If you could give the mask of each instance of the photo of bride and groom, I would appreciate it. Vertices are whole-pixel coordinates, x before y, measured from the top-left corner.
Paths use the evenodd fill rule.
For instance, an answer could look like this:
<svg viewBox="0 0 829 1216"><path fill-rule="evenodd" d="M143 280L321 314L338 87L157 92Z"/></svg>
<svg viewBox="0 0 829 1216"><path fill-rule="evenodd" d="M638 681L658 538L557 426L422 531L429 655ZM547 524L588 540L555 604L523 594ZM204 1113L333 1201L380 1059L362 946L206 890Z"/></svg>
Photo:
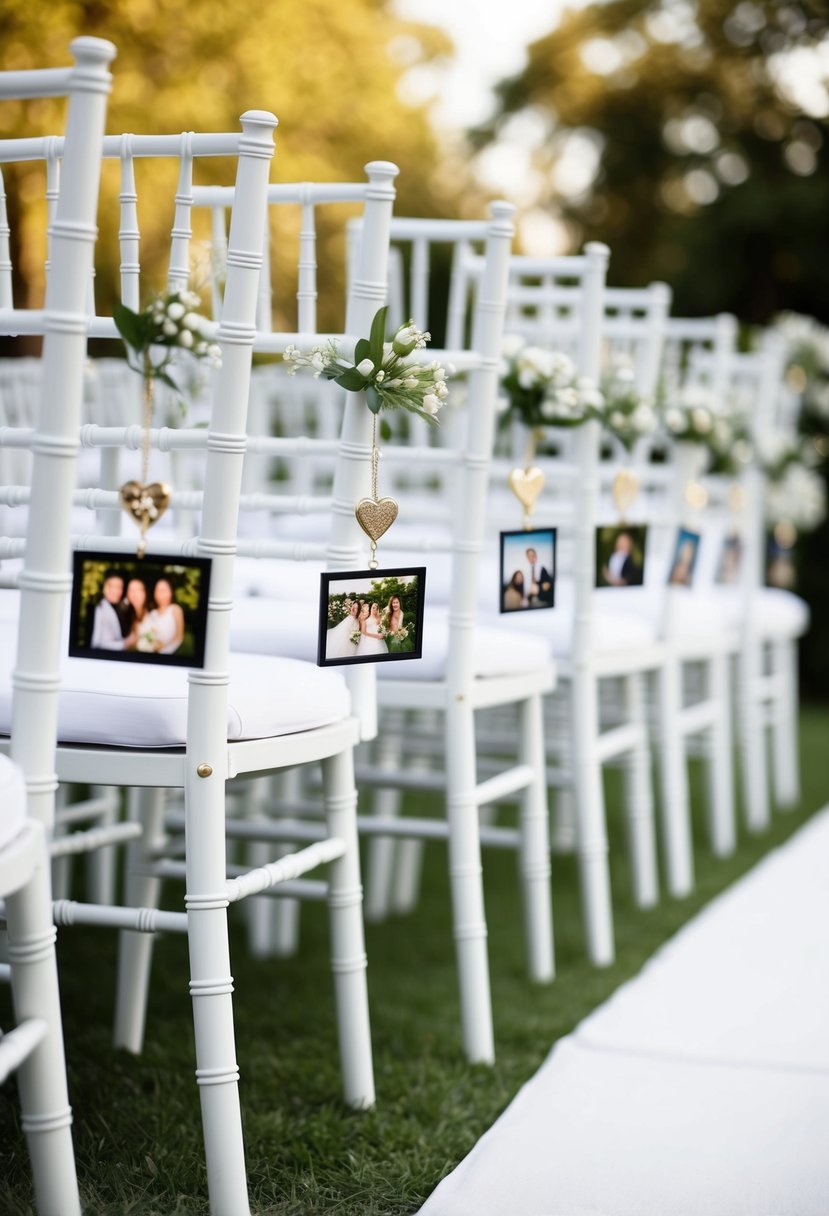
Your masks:
<svg viewBox="0 0 829 1216"><path fill-rule="evenodd" d="M529 531L502 532L500 536L501 546L501 585L500 608L501 613L532 609L554 608L556 530L552 528Z"/></svg>
<svg viewBox="0 0 829 1216"><path fill-rule="evenodd" d="M69 653L75 657L128 660L203 667L207 600L210 563L208 559L124 559L111 554L75 554Z"/></svg>
<svg viewBox="0 0 829 1216"><path fill-rule="evenodd" d="M318 646L318 663L322 665L419 658L422 650L422 623L425 568L364 572L322 574L320 626Z"/></svg>

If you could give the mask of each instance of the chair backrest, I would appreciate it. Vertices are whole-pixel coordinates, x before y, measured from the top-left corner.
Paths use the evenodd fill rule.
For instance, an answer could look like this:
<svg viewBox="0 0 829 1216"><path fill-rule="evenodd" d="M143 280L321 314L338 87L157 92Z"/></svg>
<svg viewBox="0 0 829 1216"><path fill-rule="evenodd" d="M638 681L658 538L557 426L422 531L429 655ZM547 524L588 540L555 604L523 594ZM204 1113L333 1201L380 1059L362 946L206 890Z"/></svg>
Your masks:
<svg viewBox="0 0 829 1216"><path fill-rule="evenodd" d="M44 309L26 314L12 305L7 248L0 252L4 282L0 312L0 332L43 334L42 375L35 434L25 563L20 579L22 596L16 665L13 676L12 755L25 772L31 814L51 827L54 810L54 759L62 616L69 587L69 523L83 391L83 376L88 318L86 309L96 235L96 214L106 102L112 81L108 69L116 48L101 39L77 38L71 45L74 68L1 74L0 97L32 98L67 95L69 99L58 195L49 225L49 271ZM27 140L0 140L0 163L27 157ZM55 158L54 146L43 150L43 159Z"/></svg>
<svg viewBox="0 0 829 1216"><path fill-rule="evenodd" d="M438 491L445 493L442 536L421 525L422 498L418 486L411 501L414 515L396 537L393 529L385 548L392 552L402 547L409 556L421 552L426 556L428 596L429 555L448 551L452 558L449 585L449 643L446 673L448 697L461 699L466 696L473 676L472 650L480 560L485 538L489 469L494 444L500 357L506 308L509 257L513 232L511 203L494 202L489 222L395 218L391 225L392 243L404 252L397 266L407 265L397 305L404 320L411 317L419 328L431 328L428 286L435 260L445 267L448 253L456 260L459 250L482 249L482 269L473 301L466 297L464 312L447 313L446 344L423 351L423 357L468 376L463 390L450 378L449 399L440 419L441 448L430 447L426 435L412 443L385 445L381 470L388 464L447 471ZM452 397L463 391L464 405L451 405ZM401 491L401 518L405 517L407 503Z"/></svg>
<svg viewBox="0 0 829 1216"><path fill-rule="evenodd" d="M592 420L569 431L544 427L542 446L553 444L561 453L555 460L540 453L532 460L545 474L544 492L535 510L539 523L559 527L558 542L564 544L563 567L573 570L573 651L588 661L591 649L593 591L595 575L596 526L599 491L599 467L600 423ZM580 255L546 259L518 259L518 273L536 280L523 286L520 293L523 315L529 315L529 333L533 342L540 341L536 313L543 313L545 347L571 355L578 373L598 385L601 375L607 265L610 253L606 246L591 242ZM518 504L503 493L513 459L494 462L493 479L501 489L501 496L493 496L493 509L502 525L520 518ZM521 337L522 316L515 312L510 321ZM555 301L552 313L548 307L549 299Z"/></svg>
<svg viewBox="0 0 829 1216"><path fill-rule="evenodd" d="M668 404L689 391L701 390L710 402L714 412L725 412L729 378L730 358L736 347L737 321L733 315L723 313L713 317L701 318L670 317L666 323L660 390L663 400Z"/></svg>
<svg viewBox="0 0 829 1216"><path fill-rule="evenodd" d="M377 161L367 164L365 183L282 183L268 187L268 204L272 226L280 230L280 217L300 209L295 330L272 330L270 301L260 291L255 348L259 354L282 354L290 344L305 349L331 339L347 358L359 338L367 336L375 313L385 303L390 224L395 193L393 183L398 171L391 162ZM371 492L371 417L361 394L347 393L324 381L288 379L284 366L261 369L253 382L275 402L275 419L261 409L255 423L261 431L248 437L248 459L270 455L307 469L330 469L330 484L321 495L312 476L292 472L286 487L302 495L301 509L329 520L317 542L299 546L296 537L240 544L240 553L321 562L330 570L358 568L366 563L366 539L354 517L355 503ZM360 236L353 250L341 332L320 334L316 328L320 278L327 287L328 275L317 273L316 214L319 207L361 206ZM375 673L371 666L349 669L346 674L363 737L371 738L377 731ZM208 187L194 191L195 202L214 211L214 233L223 230L221 214L233 195L226 189ZM309 433L309 408L326 421L316 437ZM287 431L286 417L301 433ZM280 417L281 400L288 402L288 411ZM262 503L262 495L253 494L254 506ZM274 437L274 428L285 432ZM273 489L285 490L285 482Z"/></svg>
<svg viewBox="0 0 829 1216"><path fill-rule="evenodd" d="M235 197L222 316L214 335L223 352L222 367L214 376L210 428L190 434L191 446L206 450L205 505L196 539L152 539L162 552L203 553L214 558L212 592L208 606L206 670L198 674L207 691L197 690L195 701L220 698L225 690L217 671L226 671L231 571L235 541L240 477L245 444L245 424L266 199L275 117L262 111L248 111L241 120L241 133L213 135L108 137L103 151L127 163L126 175L135 156L174 158L180 168L172 231L169 284L183 287L189 234L189 184L193 159L204 156L237 158ZM74 463L67 460L62 482L54 477L51 486L32 485L28 502L30 523L25 547L27 568L44 536L52 540L57 519L66 533L59 564L61 590L68 589L69 520L75 491ZM78 401L70 424L65 422L64 444L74 456L80 432L84 446L105 450L129 447L139 452L145 435L142 426L81 425L80 399L83 349L77 363ZM121 234L123 297L134 305L139 305L137 235L123 215L135 211L135 199L122 197ZM44 700L41 680L19 715L27 740L50 734L48 716L43 730L35 725L42 710L33 700L36 691ZM82 337L88 325L100 337L116 338L119 352L124 348L112 317L88 317L82 307ZM21 641L47 624L39 615L27 617L25 603L21 618ZM116 491L95 491L85 505L118 508ZM134 552L137 537L109 537L106 547L114 552ZM57 242L54 237L47 292L58 275ZM75 547L100 548L98 536L75 536ZM51 660L57 672L61 639L58 615ZM51 712L55 713L58 676L50 678ZM45 797L52 794L54 780L40 777ZM75 271L86 284L90 280L91 264ZM25 596L27 575L25 567L20 581ZM155 446L164 431L150 433ZM35 474L40 449L35 438ZM51 774L54 764L51 758L45 773ZM225 718L220 712L218 719L224 729ZM36 639L41 651L44 639Z"/></svg>

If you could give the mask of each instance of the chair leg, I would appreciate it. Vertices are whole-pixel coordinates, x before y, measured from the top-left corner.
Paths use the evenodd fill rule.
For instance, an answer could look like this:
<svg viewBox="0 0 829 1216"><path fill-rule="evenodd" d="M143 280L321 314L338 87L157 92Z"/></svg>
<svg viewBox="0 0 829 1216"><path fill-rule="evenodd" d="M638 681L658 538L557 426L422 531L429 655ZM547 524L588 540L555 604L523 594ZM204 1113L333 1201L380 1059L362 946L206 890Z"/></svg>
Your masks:
<svg viewBox="0 0 829 1216"><path fill-rule="evenodd" d="M693 854L685 747L679 724L682 705L681 690L681 670L679 660L670 656L656 676L656 696L660 744L661 817L665 863L668 890L673 897L682 898L690 894L694 886Z"/></svg>
<svg viewBox="0 0 829 1216"><path fill-rule="evenodd" d="M626 720L637 726L639 733L637 743L626 755L624 765L626 815L634 898L636 905L641 908L654 907L659 901L659 886L653 793L651 777L651 760L646 717L646 709L643 685L644 677L639 674L631 674L624 678L624 693Z"/></svg>
<svg viewBox="0 0 829 1216"><path fill-rule="evenodd" d="M745 819L749 832L758 833L766 830L770 822L767 759L764 719L765 711L758 694L763 675L763 661L762 644L751 639L746 641L738 657L737 670L738 704L738 723L740 742L741 770Z"/></svg>
<svg viewBox="0 0 829 1216"><path fill-rule="evenodd" d="M248 922L248 935L251 952L257 958L277 957L286 958L295 956L299 947L300 901L292 898L271 898L264 896L247 899L245 906ZM301 791L301 776L298 768L249 781L243 797L246 819L265 821L281 806L289 806L300 799ZM277 845L263 841L251 843L247 854L249 864L253 867L265 864L292 851L290 845Z"/></svg>
<svg viewBox="0 0 829 1216"><path fill-rule="evenodd" d="M154 934L122 930L119 935L118 966L113 1040L115 1046L139 1055L143 1048L154 940ZM126 854L125 902L129 907L158 907L161 881L150 873L153 849L164 841L165 790L158 788L135 788L129 791L130 817L139 821L143 829L142 836L128 843Z"/></svg>
<svg viewBox="0 0 829 1216"><path fill-rule="evenodd" d="M373 1106L375 1097L367 986L359 852L356 819L357 793L354 781L353 756L350 750L327 758L322 765L325 810L329 834L345 841L346 850L343 856L331 864L329 872L329 905L331 944L331 963L334 980L340 1057L345 1101L351 1108L364 1109Z"/></svg>
<svg viewBox="0 0 829 1216"><path fill-rule="evenodd" d="M188 940L196 1058L196 1078L200 1098L211 1216L247 1216L249 1209L234 1032L228 927L224 819L225 781L216 773L203 780L195 776L195 762L189 758L185 795ZM191 715L194 700L191 688Z"/></svg>
<svg viewBox="0 0 829 1216"><path fill-rule="evenodd" d="M555 766L565 774L572 775L572 748L569 698L560 689L545 699L546 720L545 731L548 744L548 755ZM551 804L551 850L557 854L570 855L576 852L577 833L575 796L572 786L572 777L568 775L569 785L556 785Z"/></svg>
<svg viewBox="0 0 829 1216"><path fill-rule="evenodd" d="M115 904L115 889L116 851L114 846L94 850L87 857L87 883L91 902L106 905ZM100 827L112 825L117 822L120 806L120 791L113 787L95 786L92 792L93 796L107 799L108 807L100 815L97 821Z"/></svg>
<svg viewBox="0 0 829 1216"><path fill-rule="evenodd" d="M736 848L736 823L734 798L733 745L731 729L732 716L730 702L729 660L727 655L716 655L708 662L708 697L718 708L717 716L708 733L708 826L710 847L716 857L730 856Z"/></svg>
<svg viewBox="0 0 829 1216"><path fill-rule="evenodd" d="M391 896L392 911L395 915L404 916L411 914L415 909L419 900L425 848L423 839L411 838L398 840L395 862L394 881ZM416 710L413 717L415 724L426 732L440 733L440 714L433 710ZM408 764L412 772L430 772L434 765L427 754L413 756Z"/></svg>
<svg viewBox="0 0 829 1216"><path fill-rule="evenodd" d="M551 893L551 876L542 703L540 696L533 696L519 705L519 763L533 767L535 775L533 782L521 794L519 867L529 976L535 982L546 983L554 978L553 916Z"/></svg>
<svg viewBox="0 0 829 1216"><path fill-rule="evenodd" d="M78 1192L71 1130L72 1116L68 1097L55 951L56 931L52 922L49 871L44 844L42 862L26 887L6 899L14 1010L17 1023L37 1017L49 1026L45 1038L18 1069L17 1076L22 1112L22 1124L31 1156L36 1210L40 1216L80 1216L81 1208Z"/></svg>
<svg viewBox="0 0 829 1216"><path fill-rule="evenodd" d="M607 834L601 764L596 747L598 732L598 693L596 677L589 671L576 672L571 688L571 721L573 777L577 809L577 845L581 885L581 893L588 957L593 964L599 966L611 965L615 956L613 920Z"/></svg>
<svg viewBox="0 0 829 1216"><path fill-rule="evenodd" d="M772 742L774 793L775 803L780 809L789 810L800 802L800 788L798 754L798 687L797 646L795 642L785 639L774 642L771 647L772 676L781 689L780 697L772 716Z"/></svg>
<svg viewBox="0 0 829 1216"><path fill-rule="evenodd" d="M449 873L455 945L458 970L463 1049L471 1063L494 1063L494 1041L478 814L475 791L476 787L475 735L473 710L464 701L450 701L446 711L447 765L447 800Z"/></svg>
<svg viewBox="0 0 829 1216"><path fill-rule="evenodd" d="M387 918L392 908L394 872L399 843L395 838L378 836L370 839L367 849L365 915L369 922L381 922ZM402 760L402 741L403 715L392 711L374 745L374 765L378 770L394 774L399 771ZM402 802L402 790L389 786L375 788L372 797L372 812L381 818L392 818L399 815Z"/></svg>

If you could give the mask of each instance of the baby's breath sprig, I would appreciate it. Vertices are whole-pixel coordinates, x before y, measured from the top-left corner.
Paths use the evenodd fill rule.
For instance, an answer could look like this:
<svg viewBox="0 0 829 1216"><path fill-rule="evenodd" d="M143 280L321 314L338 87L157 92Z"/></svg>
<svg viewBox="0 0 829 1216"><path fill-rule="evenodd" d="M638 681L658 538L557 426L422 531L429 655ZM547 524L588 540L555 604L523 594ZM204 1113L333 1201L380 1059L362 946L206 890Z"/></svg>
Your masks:
<svg viewBox="0 0 829 1216"><path fill-rule="evenodd" d="M383 409L402 409L419 416L432 425L437 425L439 411L448 396L445 370L437 361L427 364L409 360L414 351L426 347L431 334L419 330L411 319L399 327L389 341L384 340L387 308L383 307L375 314L368 339L361 338L356 342L353 362L344 359L333 340L304 352L290 344L282 356L290 376L302 369L310 369L316 377L331 380L347 390L364 392L367 406L377 416Z"/></svg>

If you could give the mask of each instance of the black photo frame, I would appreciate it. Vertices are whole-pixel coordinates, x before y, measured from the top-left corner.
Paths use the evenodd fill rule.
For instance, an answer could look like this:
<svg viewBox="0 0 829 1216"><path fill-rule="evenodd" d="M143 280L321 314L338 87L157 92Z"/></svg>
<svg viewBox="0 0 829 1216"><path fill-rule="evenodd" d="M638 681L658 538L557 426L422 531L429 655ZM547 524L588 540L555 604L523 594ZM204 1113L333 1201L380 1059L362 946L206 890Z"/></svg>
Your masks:
<svg viewBox="0 0 829 1216"><path fill-rule="evenodd" d="M623 589L644 584L648 528L644 525L621 524L612 526L601 526L596 529L596 573L595 584L597 588Z"/></svg>
<svg viewBox="0 0 829 1216"><path fill-rule="evenodd" d="M738 533L733 532L723 536L720 552L714 577L714 583L719 586L734 586L740 584L744 548L742 536Z"/></svg>
<svg viewBox="0 0 829 1216"><path fill-rule="evenodd" d="M553 608L555 604L556 554L557 531L554 527L515 530L500 532L500 563L499 610L502 614L523 611L534 611ZM533 569L536 575L536 593L530 592ZM536 560L533 566L530 555L535 552Z"/></svg>
<svg viewBox="0 0 829 1216"><path fill-rule="evenodd" d="M400 567L402 568L328 572L321 574L317 664L321 666L362 664L368 662L391 662L422 658L425 583L426 567ZM395 597L400 601L403 637L394 637L387 631ZM378 630L359 627L363 604L367 606L366 620L375 615L370 605L377 604ZM345 624L352 618L355 626L349 630ZM353 612L353 604L359 605L357 612Z"/></svg>
<svg viewBox="0 0 829 1216"><path fill-rule="evenodd" d="M669 568L668 577L668 585L692 587L698 556L701 538L701 534L680 526L678 530Z"/></svg>
<svg viewBox="0 0 829 1216"><path fill-rule="evenodd" d="M204 667L207 615L211 567L210 558L146 555L142 557L103 551L75 551L70 617L69 656L82 658L197 668ZM160 585L166 581L171 595ZM144 598L142 602L139 584L143 584Z"/></svg>

